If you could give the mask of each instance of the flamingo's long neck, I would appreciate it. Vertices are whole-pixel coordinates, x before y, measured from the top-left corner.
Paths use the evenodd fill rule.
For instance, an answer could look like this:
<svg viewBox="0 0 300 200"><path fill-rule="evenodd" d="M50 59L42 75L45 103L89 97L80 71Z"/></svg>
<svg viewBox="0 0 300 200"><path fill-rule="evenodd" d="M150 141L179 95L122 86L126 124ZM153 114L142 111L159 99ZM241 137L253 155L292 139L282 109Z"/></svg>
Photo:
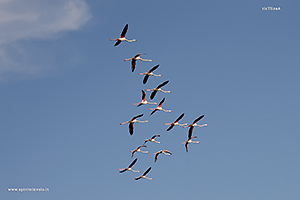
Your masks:
<svg viewBox="0 0 300 200"><path fill-rule="evenodd" d="M152 91L156 89L156 88L152 89L145 89L145 91Z"/></svg>

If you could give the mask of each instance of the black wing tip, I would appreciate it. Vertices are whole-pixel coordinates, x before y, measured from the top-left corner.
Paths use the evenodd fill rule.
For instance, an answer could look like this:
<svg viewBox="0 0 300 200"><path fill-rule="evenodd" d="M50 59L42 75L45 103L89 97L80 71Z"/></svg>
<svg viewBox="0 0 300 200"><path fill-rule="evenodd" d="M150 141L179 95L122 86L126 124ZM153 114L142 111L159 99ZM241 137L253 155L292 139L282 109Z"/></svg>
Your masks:
<svg viewBox="0 0 300 200"><path fill-rule="evenodd" d="M150 116L156 112L158 110L155 110L151 112Z"/></svg>
<svg viewBox="0 0 300 200"><path fill-rule="evenodd" d="M119 39L114 45L114 46L118 46L121 42Z"/></svg>
<svg viewBox="0 0 300 200"><path fill-rule="evenodd" d="M170 131L174 126L175 125L171 125L167 130L168 131Z"/></svg>
<svg viewBox="0 0 300 200"><path fill-rule="evenodd" d="M146 84L148 80L149 76L147 75L146 75L143 80L143 84Z"/></svg>
<svg viewBox="0 0 300 200"><path fill-rule="evenodd" d="M151 94L150 99L152 100L155 96L156 95L156 91L154 90Z"/></svg>
<svg viewBox="0 0 300 200"><path fill-rule="evenodd" d="M140 114L132 118L132 120L137 119L135 118L139 118L143 116L143 114L144 113Z"/></svg>
<svg viewBox="0 0 300 200"><path fill-rule="evenodd" d="M159 67L159 64L155 66L149 70L149 72L153 72L155 70Z"/></svg>
<svg viewBox="0 0 300 200"><path fill-rule="evenodd" d="M164 104L165 98L165 97L164 97L159 104L160 106L163 102Z"/></svg>

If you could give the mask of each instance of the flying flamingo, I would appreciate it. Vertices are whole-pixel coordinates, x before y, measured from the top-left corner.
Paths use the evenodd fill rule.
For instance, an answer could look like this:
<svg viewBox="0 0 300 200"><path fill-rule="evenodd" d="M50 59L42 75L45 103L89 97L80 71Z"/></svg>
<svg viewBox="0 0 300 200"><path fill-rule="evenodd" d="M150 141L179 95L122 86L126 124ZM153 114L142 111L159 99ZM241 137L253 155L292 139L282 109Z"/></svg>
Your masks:
<svg viewBox="0 0 300 200"><path fill-rule="evenodd" d="M131 153L132 151L132 158L133 156L136 152L147 153L149 152L147 151L143 151L142 152L141 147L146 147L146 145L142 145L140 146L136 149L134 150L130 150Z"/></svg>
<svg viewBox="0 0 300 200"><path fill-rule="evenodd" d="M146 53L140 53L136 55L132 58L124 59L124 61L127 61L132 60L131 62L131 66L132 72L134 72L136 65L136 61L138 60L152 62L152 60L147 59L143 59L139 56L144 55L146 55Z"/></svg>
<svg viewBox="0 0 300 200"><path fill-rule="evenodd" d="M128 24L126 24L122 32L120 37L116 39L110 39L110 41L117 41L114 46L118 46L122 41L133 42L137 41L136 40L136 39L129 40L125 38L125 36L127 32L128 28Z"/></svg>
<svg viewBox="0 0 300 200"><path fill-rule="evenodd" d="M121 125L129 123L129 131L130 135L133 135L134 128L133 124L136 122L141 123L146 123L150 121L140 121L136 119L143 116L143 114L141 114L139 115L134 117L129 121L127 121L119 124Z"/></svg>
<svg viewBox="0 0 300 200"><path fill-rule="evenodd" d="M119 169L119 173L122 173L126 171L139 172L141 171L139 171L133 170L132 167L136 162L137 161L137 157L128 167L123 169Z"/></svg>
<svg viewBox="0 0 300 200"><path fill-rule="evenodd" d="M178 121L179 121L183 118L184 114L183 112L173 123L164 123L164 125L172 125L166 130L169 131L175 126L178 125L178 126L182 126L189 125L187 123L183 124L179 124Z"/></svg>
<svg viewBox="0 0 300 200"><path fill-rule="evenodd" d="M200 127L207 126L207 124L199 125L196 123L204 117L204 115L201 115L201 116L194 120L194 122L192 124L185 126L182 127L185 128L190 127L189 132L191 134L192 134L194 126L195 127L196 126Z"/></svg>
<svg viewBox="0 0 300 200"><path fill-rule="evenodd" d="M166 81L164 82L156 87L157 88L151 89L145 89L145 91L153 91L151 94L150 99L153 99L155 96L158 90L159 91L166 93L171 93L171 91L164 91L160 88L166 85L169 81Z"/></svg>
<svg viewBox="0 0 300 200"><path fill-rule="evenodd" d="M160 110L166 112L173 112L170 110L166 110L162 108L162 104L164 103L165 99L164 97L161 102L160 102L158 107L154 108L149 108L149 110L153 110L150 115L154 114L157 110Z"/></svg>
<svg viewBox="0 0 300 200"><path fill-rule="evenodd" d="M137 107L142 106L140 105L151 104L156 104L154 105L158 104L154 102L148 102L146 99L146 95L145 91L142 90L142 101L138 103L134 103L133 105L137 105Z"/></svg>
<svg viewBox="0 0 300 200"><path fill-rule="evenodd" d="M161 150L157 152L152 155L155 155L155 161L153 162L156 162L160 153L162 153L166 155L171 155L173 154L169 151L167 150Z"/></svg>
<svg viewBox="0 0 300 200"><path fill-rule="evenodd" d="M199 143L199 141L192 141L193 138L197 138L197 136L192 136L192 132L189 132L188 136L188 140L186 142L182 142L182 144L185 144L186 152L188 152L188 147L189 143Z"/></svg>
<svg viewBox="0 0 300 200"><path fill-rule="evenodd" d="M149 167L144 173L142 176L136 177L135 176L135 180L138 180L142 178L150 180L152 180L152 178L146 177L146 174L149 173L150 169L151 171L151 167Z"/></svg>
<svg viewBox="0 0 300 200"><path fill-rule="evenodd" d="M162 143L160 142L155 140L155 137L160 137L160 135L156 135L152 136L150 139L146 139L144 143L144 144L148 142Z"/></svg>
<svg viewBox="0 0 300 200"><path fill-rule="evenodd" d="M160 65L157 65L155 66L147 72L141 73L138 74L141 75L145 75L144 79L143 80L143 84L147 84L146 83L149 77L149 76L153 75L151 76L156 76L161 77L161 75L157 75L153 73L152 72L156 70L159 66Z"/></svg>

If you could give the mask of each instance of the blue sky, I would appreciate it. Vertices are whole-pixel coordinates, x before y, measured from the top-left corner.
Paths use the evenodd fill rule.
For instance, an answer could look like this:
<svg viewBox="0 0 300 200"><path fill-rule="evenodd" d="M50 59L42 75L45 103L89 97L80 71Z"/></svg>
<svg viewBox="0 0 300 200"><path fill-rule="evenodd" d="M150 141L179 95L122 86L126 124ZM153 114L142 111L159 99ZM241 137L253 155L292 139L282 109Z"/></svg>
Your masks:
<svg viewBox="0 0 300 200"><path fill-rule="evenodd" d="M299 87L299 49L300 45L299 12L300 4L296 1L175 1L171 2L151 1L100 1L68 0L45 2L33 0L20 1L14 0L2 0L0 4L0 114L1 199L130 199L134 198L153 199L174 199L193 198L226 200L255 199L283 199L296 200L300 197L299 125L300 102ZM137 108L131 104L141 101L141 90L155 87L166 80L170 81L163 89L172 90L171 94L158 93L153 101L158 102L165 97L164 109L172 109L171 113L157 112L150 117L149 105ZM191 144L187 154L182 143L187 140L187 129L175 127L169 132L163 123L174 121L182 112L186 113L181 123L190 123L201 115L206 115L199 123L208 123L207 127L195 127L194 132L201 144ZM118 168L126 168L135 157L139 158L133 169L143 172L151 165L152 169L148 174L153 180L133 180L142 173L125 172L119 175ZM132 159L129 151L141 145L144 140L159 133L161 144L147 143L148 154L137 154ZM148 124L136 124L133 137L128 134L128 125L119 126L123 122L141 113L145 114L140 120L149 120ZM134 43L122 42L117 48L109 39L118 37L127 22L129 26L126 38L138 40ZM142 57L154 62L137 62L136 70L132 74L130 63L123 60L139 53L148 53ZM143 76L139 76L138 72L145 72L157 64L161 65L155 72L163 77L150 77L146 86L142 82ZM49 188L50 192L8 192L7 188L41 188ZM171 156L160 155L156 164L152 153L165 148L172 152ZM263 11L262 7L280 7L281 11Z"/></svg>

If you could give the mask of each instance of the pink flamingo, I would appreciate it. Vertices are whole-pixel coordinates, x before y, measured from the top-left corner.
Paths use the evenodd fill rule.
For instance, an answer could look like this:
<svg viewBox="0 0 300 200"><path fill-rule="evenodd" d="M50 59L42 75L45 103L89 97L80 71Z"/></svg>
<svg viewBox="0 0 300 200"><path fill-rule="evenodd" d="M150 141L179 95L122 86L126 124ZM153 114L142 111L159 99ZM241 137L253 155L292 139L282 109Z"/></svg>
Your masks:
<svg viewBox="0 0 300 200"><path fill-rule="evenodd" d="M185 126L182 127L185 128L190 127L189 132L190 133L192 134L194 127L196 126L200 127L207 126L207 124L199 125L196 123L204 117L204 115L201 115L201 116L194 120L194 122L192 124Z"/></svg>
<svg viewBox="0 0 300 200"><path fill-rule="evenodd" d="M152 104L156 105L158 103L152 102L148 102L146 99L146 94L142 89L142 101L138 103L134 103L133 105L137 105L137 107L142 106L140 105Z"/></svg>
<svg viewBox="0 0 300 200"><path fill-rule="evenodd" d="M132 151L132 158L133 156L136 152L147 153L149 152L147 151L143 151L142 152L141 147L146 147L146 145L142 145L140 146L136 149L134 150L130 150L131 153Z"/></svg>
<svg viewBox="0 0 300 200"><path fill-rule="evenodd" d="M155 161L153 162L156 162L158 158L159 154L164 153L162 154L168 155L172 155L172 153L170 151L166 150L161 150L157 152L152 155L155 155Z"/></svg>
<svg viewBox="0 0 300 200"><path fill-rule="evenodd" d="M162 108L162 104L164 103L165 99L164 97L163 100L160 102L158 107L154 108L149 108L149 110L153 110L150 115L154 114L157 110L163 111L166 112L173 112L170 110L166 110Z"/></svg>
<svg viewBox="0 0 300 200"><path fill-rule="evenodd" d="M159 91L166 93L171 93L171 91L164 91L160 88L166 85L169 81L166 81L164 82L156 87L157 88L151 89L145 89L145 91L153 91L151 94L150 99L152 100L155 96L158 90Z"/></svg>
<svg viewBox="0 0 300 200"><path fill-rule="evenodd" d="M119 173L122 173L126 171L139 172L141 171L139 171L133 170L132 167L137 161L137 157L128 167L123 169L119 169Z"/></svg>
<svg viewBox="0 0 300 200"><path fill-rule="evenodd" d="M186 142L182 142L182 144L185 144L186 150L187 153L188 151L188 145L191 143L199 143L199 141L192 141L193 138L198 138L196 136L192 136L192 132L189 132L188 136L188 140Z"/></svg>
<svg viewBox="0 0 300 200"><path fill-rule="evenodd" d="M130 135L133 135L134 128L133 124L137 122L140 123L146 123L150 122L146 120L147 121L140 121L136 119L143 116L143 114L141 114L139 115L134 117L129 121L127 121L119 124L121 125L129 123L129 131Z"/></svg>
<svg viewBox="0 0 300 200"><path fill-rule="evenodd" d="M124 61L127 61L132 60L131 62L131 66L132 72L134 72L136 65L136 61L138 60L152 62L152 60L144 59L143 59L139 56L144 55L146 55L146 53L140 53L136 55L132 58L124 59Z"/></svg>
<svg viewBox="0 0 300 200"><path fill-rule="evenodd" d="M144 173L142 176L136 177L135 176L135 180L138 180L142 178L150 180L152 180L152 178L146 177L146 174L149 173L150 169L151 171L151 167L149 167Z"/></svg>
<svg viewBox="0 0 300 200"><path fill-rule="evenodd" d="M178 121L182 119L184 115L184 113L183 113L172 123L164 123L164 125L172 125L166 130L169 131L175 126L178 125L179 126L183 126L187 125L187 123L183 124L179 124Z"/></svg>
<svg viewBox="0 0 300 200"><path fill-rule="evenodd" d="M160 135L156 135L152 136L150 139L146 139L144 143L144 144L148 142L162 143L160 142L155 140L156 137L160 137Z"/></svg>
<svg viewBox="0 0 300 200"><path fill-rule="evenodd" d="M114 46L118 46L122 41L133 42L137 41L136 40L136 39L129 40L125 38L125 36L127 32L128 28L128 24L126 24L122 32L120 37L116 39L110 39L110 41L117 41Z"/></svg>
<svg viewBox="0 0 300 200"><path fill-rule="evenodd" d="M152 72L154 71L160 66L158 65L155 66L147 72L141 73L138 74L141 75L145 75L145 76L143 80L143 84L146 84L147 81L150 75L151 77L151 75L154 76L161 77L161 75L157 75Z"/></svg>

